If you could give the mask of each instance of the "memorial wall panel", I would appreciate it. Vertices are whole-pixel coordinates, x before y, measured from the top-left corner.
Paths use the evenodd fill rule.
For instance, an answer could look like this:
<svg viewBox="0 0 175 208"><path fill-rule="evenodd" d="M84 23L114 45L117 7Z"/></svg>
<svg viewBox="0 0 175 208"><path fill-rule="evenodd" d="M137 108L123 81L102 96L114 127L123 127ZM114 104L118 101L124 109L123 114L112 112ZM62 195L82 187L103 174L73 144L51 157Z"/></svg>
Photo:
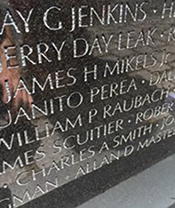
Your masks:
<svg viewBox="0 0 175 208"><path fill-rule="evenodd" d="M0 65L0 188L0 207L14 207L29 208L46 207L53 208L60 207L67 208L76 207L157 163L175 153L175 68L175 1L153 0L132 0L128 1L122 0L73 1L63 0L0 0Z"/></svg>

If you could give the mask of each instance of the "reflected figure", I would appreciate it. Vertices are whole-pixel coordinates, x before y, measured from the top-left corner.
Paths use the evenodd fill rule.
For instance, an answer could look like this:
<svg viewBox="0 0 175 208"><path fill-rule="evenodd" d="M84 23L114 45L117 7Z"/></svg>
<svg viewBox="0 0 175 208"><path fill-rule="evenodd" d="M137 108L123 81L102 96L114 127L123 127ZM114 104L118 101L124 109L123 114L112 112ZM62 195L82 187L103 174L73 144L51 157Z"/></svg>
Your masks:
<svg viewBox="0 0 175 208"><path fill-rule="evenodd" d="M6 26L5 32L0 48L1 66L0 80L0 84L2 88L2 100L4 104L10 105L10 106L12 109L14 111L19 108L22 103L22 106L30 106L33 100L31 96L28 95L26 91L22 90L24 91L19 92L15 98L14 97L15 92L22 73L21 69L17 66L17 67L8 68L7 65L7 61L5 55L5 48L10 46L15 45L14 40L15 37L14 37L10 27L9 25L7 28ZM9 63L13 66L16 64L14 63L18 61L15 58L10 60L13 63ZM8 85L7 87L7 82L5 81L8 81Z"/></svg>
<svg viewBox="0 0 175 208"><path fill-rule="evenodd" d="M18 65L17 54L16 57L13 52L17 53L17 51L9 50L8 52L11 57L14 56L9 61L6 55L5 50L9 47L18 45L20 41L23 37L16 37L12 27L7 25L4 29L3 33L0 37L0 139L5 138L5 142L10 145L11 137L12 132L16 137L16 134L22 132L27 129L29 130L29 139L33 139L33 132L30 130L34 127L30 122L26 121L22 121L15 125L11 125L12 118L20 108L20 107L24 108L27 113L30 109L31 103L33 102L33 98L24 90L19 91L16 96L14 96L17 89L20 78L23 77L23 71L22 67ZM3 164L4 160L8 165L5 169L14 169L19 166L21 168L19 164L16 165L17 158L20 157L21 159L21 163L25 163L24 152L31 150L35 153L39 146L39 142L36 142L34 145L32 144L20 146L17 142L15 137L15 141L11 148L8 149L1 140L0 145L0 175L3 171ZM2 10L6 10L9 6L9 8L14 6L12 5L19 5L23 1L14 1L16 0L4 1L0 0L1 9L0 13L2 18ZM4 197L1 199L2 194L5 189L2 187L0 190L0 207L6 208L12 208L12 205L8 202L12 199L8 197ZM0 181L0 186L2 186L2 181ZM22 137L22 143L24 140ZM11 191L7 188L9 192ZM7 113L10 112L10 114Z"/></svg>

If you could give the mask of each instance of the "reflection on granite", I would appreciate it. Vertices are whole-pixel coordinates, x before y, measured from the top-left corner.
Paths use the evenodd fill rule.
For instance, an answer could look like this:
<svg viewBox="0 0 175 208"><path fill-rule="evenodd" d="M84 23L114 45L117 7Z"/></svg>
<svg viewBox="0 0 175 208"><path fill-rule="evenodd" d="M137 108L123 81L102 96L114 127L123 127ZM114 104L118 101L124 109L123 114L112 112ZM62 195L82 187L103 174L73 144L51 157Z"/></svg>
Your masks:
<svg viewBox="0 0 175 208"><path fill-rule="evenodd" d="M127 3L120 3L103 1L99 2L55 1L25 1L20 2L10 0L2 3L1 14L6 17L3 22L10 21L14 22L2 29L1 46L5 51L1 50L1 96L0 143L1 147L0 172L1 176L0 186L8 185L12 195L14 207L75 207L167 157L175 153L174 140L175 81L174 62L175 49L174 44L174 18L171 12L174 4L168 4L164 14L161 9L166 6L163 1L142 1ZM116 9L119 13L117 25L113 15ZM107 24L103 24L104 19L100 17L108 12ZM90 16L94 15L95 19L88 19L87 11ZM12 50L11 57L7 54ZM8 65L14 69L7 69ZM18 57L12 54L16 52ZM132 13L135 7L135 14Z"/></svg>
<svg viewBox="0 0 175 208"><path fill-rule="evenodd" d="M139 207L145 208L149 207L158 208L167 208L174 203L174 199L175 187L173 182L174 180L175 162L174 164L175 155L173 155L159 162L143 171L113 187L101 194L77 207L80 208L99 208L97 207L106 208L115 208L117 203L117 207L124 208L141 208Z"/></svg>

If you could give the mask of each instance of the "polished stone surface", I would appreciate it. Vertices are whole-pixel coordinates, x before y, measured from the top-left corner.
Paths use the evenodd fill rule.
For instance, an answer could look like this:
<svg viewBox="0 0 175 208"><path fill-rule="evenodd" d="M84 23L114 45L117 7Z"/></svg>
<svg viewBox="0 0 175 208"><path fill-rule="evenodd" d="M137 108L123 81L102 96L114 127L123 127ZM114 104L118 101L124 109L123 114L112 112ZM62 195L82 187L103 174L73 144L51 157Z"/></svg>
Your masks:
<svg viewBox="0 0 175 208"><path fill-rule="evenodd" d="M86 202L88 207L98 207L98 201L104 198L106 207L114 207L116 203L121 204L119 208L139 206L146 207L150 201L153 207L158 207L160 195L169 193L173 179L173 161L175 150L174 132L175 88L175 43L174 11L175 5L169 1L165 4L163 0L159 1L118 1L67 1L47 0L31 1L1 0L0 21L1 47L0 51L1 59L0 82L1 86L0 117L0 188L0 197L8 199L2 202L8 207L10 203L15 207L30 208L46 207L51 208L61 207L66 208L77 207ZM154 198L154 193L158 192L164 185L166 189ZM164 204L160 203L163 207L172 205L166 199ZM149 183L145 182L147 173L151 175ZM117 189L121 193L115 198Z"/></svg>

